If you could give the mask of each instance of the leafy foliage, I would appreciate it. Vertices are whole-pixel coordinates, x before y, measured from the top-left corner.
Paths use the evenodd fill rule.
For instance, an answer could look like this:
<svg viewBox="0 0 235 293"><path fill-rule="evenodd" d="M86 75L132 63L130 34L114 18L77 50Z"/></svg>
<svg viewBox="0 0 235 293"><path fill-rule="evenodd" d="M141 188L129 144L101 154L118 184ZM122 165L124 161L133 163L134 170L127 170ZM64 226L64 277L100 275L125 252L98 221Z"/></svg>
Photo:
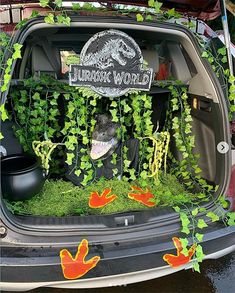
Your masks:
<svg viewBox="0 0 235 293"><path fill-rule="evenodd" d="M48 83L48 79L42 76L40 81L29 79L24 81L23 86L24 89L13 89L11 93L11 101L14 111L12 114L19 127L15 127L15 133L24 149L25 152L32 152L32 141L52 140L61 137L59 132L60 128L58 121L58 118L60 114L58 104L60 93L56 91L52 91L46 87Z"/></svg>
<svg viewBox="0 0 235 293"><path fill-rule="evenodd" d="M42 192L29 200L20 202L7 202L8 207L13 212L17 214L29 214L46 216L86 215L93 214L107 214L120 212L146 209L145 206L135 201L128 199L127 195L131 190L131 184L125 181L116 179L108 180L102 179L86 187L75 187L72 183L61 180L47 180ZM161 174L159 186L154 185L152 179L148 179L148 184L151 189L151 192L155 195L154 202L159 206L166 206L185 203L192 201L193 195L187 192L177 180L175 177L169 174ZM93 209L89 208L88 203L90 193L94 191L94 190L101 194L106 186L112 189L112 193L116 194L118 197L115 201L101 209ZM138 179L135 184L139 185Z"/></svg>

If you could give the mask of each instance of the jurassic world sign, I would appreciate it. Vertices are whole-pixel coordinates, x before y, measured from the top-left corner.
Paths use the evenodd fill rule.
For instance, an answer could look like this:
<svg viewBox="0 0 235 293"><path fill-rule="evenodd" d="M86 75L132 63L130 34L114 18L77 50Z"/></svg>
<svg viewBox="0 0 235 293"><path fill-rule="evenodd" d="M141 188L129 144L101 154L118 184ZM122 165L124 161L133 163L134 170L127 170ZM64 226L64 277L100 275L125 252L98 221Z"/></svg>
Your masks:
<svg viewBox="0 0 235 293"><path fill-rule="evenodd" d="M83 48L80 55L80 65L74 64L70 65L69 82L71 86L82 86L89 87L102 96L115 97L121 96L131 90L138 90L149 91L151 84L153 71L151 68L145 69L143 67L143 57L140 49L136 42L129 36L125 33L117 30L108 30L97 33L89 39Z"/></svg>

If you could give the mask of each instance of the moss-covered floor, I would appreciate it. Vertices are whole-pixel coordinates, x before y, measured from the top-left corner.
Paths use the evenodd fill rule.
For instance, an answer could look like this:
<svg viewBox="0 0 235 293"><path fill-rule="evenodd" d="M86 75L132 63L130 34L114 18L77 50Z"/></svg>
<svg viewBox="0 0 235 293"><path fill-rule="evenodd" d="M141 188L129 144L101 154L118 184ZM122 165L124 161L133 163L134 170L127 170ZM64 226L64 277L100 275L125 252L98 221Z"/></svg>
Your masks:
<svg viewBox="0 0 235 293"><path fill-rule="evenodd" d="M108 214L133 210L139 210L149 208L141 203L129 198L127 194L131 192L131 185L138 186L138 182L131 183L116 179L108 180L103 179L86 187L78 187L73 185L72 183L61 180L47 180L41 193L26 201L11 202L7 202L8 208L15 214L46 216L57 216L80 215ZM155 203L155 207L162 206L170 206L179 205L192 202L196 195L189 192L184 189L183 185L179 183L175 176L168 174L161 174L159 184L156 185L153 180L149 179L148 186L154 197L151 201ZM117 199L103 207L94 209L89 207L89 199L91 192L96 191L101 194L105 188L110 188L113 190L109 195L114 194L118 196Z"/></svg>

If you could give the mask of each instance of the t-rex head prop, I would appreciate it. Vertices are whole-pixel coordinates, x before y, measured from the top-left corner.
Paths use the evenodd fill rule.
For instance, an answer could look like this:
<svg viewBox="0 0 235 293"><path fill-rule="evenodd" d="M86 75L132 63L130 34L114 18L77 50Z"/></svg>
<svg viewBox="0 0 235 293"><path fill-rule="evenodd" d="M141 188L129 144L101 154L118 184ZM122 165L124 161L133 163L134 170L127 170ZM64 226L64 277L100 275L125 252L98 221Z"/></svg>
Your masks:
<svg viewBox="0 0 235 293"><path fill-rule="evenodd" d="M90 155L93 160L101 159L105 159L106 158L112 154L118 145L117 130L120 124L112 122L112 117L106 114L99 114L101 115L97 115L96 120L97 120L92 136L92 143Z"/></svg>

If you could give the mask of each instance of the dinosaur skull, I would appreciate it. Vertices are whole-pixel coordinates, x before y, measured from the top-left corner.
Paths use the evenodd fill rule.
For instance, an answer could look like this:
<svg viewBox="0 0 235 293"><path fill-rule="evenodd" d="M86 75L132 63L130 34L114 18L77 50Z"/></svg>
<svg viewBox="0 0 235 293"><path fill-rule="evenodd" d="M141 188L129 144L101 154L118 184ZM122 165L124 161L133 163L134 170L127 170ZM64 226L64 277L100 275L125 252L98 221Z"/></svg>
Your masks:
<svg viewBox="0 0 235 293"><path fill-rule="evenodd" d="M111 51L111 55L113 59L117 61L120 65L125 66L127 62L127 60L122 57L122 54L125 58L132 59L134 56L135 58L135 51L129 46L121 39L117 39L115 43L115 48L113 45L113 50Z"/></svg>
<svg viewBox="0 0 235 293"><path fill-rule="evenodd" d="M97 116L97 122L95 126L94 131L92 135L91 148L90 155L93 160L102 159L104 159L111 155L114 151L118 144L117 134L116 131L118 127L118 123L116 123L112 122L112 118L106 114L102 114Z"/></svg>

